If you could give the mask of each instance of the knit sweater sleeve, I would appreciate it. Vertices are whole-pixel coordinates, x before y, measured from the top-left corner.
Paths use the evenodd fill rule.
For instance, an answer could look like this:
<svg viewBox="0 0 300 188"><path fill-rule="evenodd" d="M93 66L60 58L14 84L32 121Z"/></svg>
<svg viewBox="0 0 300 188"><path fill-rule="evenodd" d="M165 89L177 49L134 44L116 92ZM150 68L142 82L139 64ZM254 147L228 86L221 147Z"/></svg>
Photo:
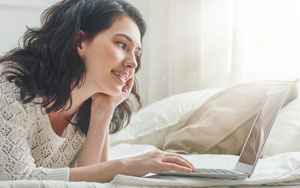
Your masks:
<svg viewBox="0 0 300 188"><path fill-rule="evenodd" d="M37 167L31 153L31 149L26 138L28 134L29 129L28 124L29 118L27 114L23 104L19 101L15 97L14 93L18 93L15 88L11 85L15 85L6 81L2 78L0 78L0 162L0 180L19 180L24 179L47 180L58 180L69 181L69 168L49 168Z"/></svg>

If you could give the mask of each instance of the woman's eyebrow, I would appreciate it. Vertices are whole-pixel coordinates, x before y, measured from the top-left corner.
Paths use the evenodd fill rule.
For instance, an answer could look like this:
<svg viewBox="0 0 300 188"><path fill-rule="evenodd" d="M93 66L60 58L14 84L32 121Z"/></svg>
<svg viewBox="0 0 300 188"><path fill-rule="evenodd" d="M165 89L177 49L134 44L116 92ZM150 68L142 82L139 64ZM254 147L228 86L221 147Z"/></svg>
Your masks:
<svg viewBox="0 0 300 188"><path fill-rule="evenodd" d="M128 35L120 33L121 34L117 34L114 36L121 36L125 38L130 42L133 43L133 41ZM138 50L141 51L142 51L142 48L141 47L137 47Z"/></svg>

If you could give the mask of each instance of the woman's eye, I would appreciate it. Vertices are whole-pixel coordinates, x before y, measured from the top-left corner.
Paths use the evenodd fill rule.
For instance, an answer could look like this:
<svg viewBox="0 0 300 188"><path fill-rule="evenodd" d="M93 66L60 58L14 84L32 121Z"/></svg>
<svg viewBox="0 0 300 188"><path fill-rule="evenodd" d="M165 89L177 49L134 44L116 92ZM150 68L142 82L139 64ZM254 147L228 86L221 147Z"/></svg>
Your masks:
<svg viewBox="0 0 300 188"><path fill-rule="evenodd" d="M123 49L127 48L126 47L126 44L125 44L121 42L117 42L118 45Z"/></svg>

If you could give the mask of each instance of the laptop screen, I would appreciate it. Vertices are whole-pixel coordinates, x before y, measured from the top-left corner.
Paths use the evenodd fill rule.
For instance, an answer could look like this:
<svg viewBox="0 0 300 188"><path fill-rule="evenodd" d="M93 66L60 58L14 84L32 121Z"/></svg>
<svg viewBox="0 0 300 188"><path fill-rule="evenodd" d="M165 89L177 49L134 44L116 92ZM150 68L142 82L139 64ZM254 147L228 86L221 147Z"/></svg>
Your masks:
<svg viewBox="0 0 300 188"><path fill-rule="evenodd" d="M240 156L239 162L244 163L251 165L254 165L260 154L267 137L270 130L272 126L274 119L279 111L282 100L285 95L285 92L281 92L283 93L279 93L268 95L267 95L262 106L261 111L260 111L253 127L249 136L246 144Z"/></svg>

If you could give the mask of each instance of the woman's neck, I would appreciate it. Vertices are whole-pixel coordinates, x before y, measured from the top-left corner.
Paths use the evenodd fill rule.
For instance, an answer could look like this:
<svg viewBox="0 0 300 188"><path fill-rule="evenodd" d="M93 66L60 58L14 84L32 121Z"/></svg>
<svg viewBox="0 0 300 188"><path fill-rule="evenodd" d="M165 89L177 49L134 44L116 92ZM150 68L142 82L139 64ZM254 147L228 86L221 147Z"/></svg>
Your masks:
<svg viewBox="0 0 300 188"><path fill-rule="evenodd" d="M55 133L59 136L61 136L66 127L68 126L73 117L79 109L81 105L95 93L97 93L92 89L96 87L92 87L88 85L89 82L85 82L81 87L77 87L73 90L71 94L72 98L72 103L70 107L70 101L67 101L67 103L65 109L60 110L56 112L50 112L48 115L51 125ZM53 104L54 103L51 103L48 108Z"/></svg>
<svg viewBox="0 0 300 188"><path fill-rule="evenodd" d="M54 113L57 113L64 117L71 117L78 111L80 107L83 103L97 92L95 89L95 86L92 85L91 82L87 76L83 84L79 87L78 86L72 90L71 95L72 99L72 103L70 107L70 101L68 100L66 104L65 109L62 109ZM52 103L48 105L50 106L49 107L53 104Z"/></svg>

